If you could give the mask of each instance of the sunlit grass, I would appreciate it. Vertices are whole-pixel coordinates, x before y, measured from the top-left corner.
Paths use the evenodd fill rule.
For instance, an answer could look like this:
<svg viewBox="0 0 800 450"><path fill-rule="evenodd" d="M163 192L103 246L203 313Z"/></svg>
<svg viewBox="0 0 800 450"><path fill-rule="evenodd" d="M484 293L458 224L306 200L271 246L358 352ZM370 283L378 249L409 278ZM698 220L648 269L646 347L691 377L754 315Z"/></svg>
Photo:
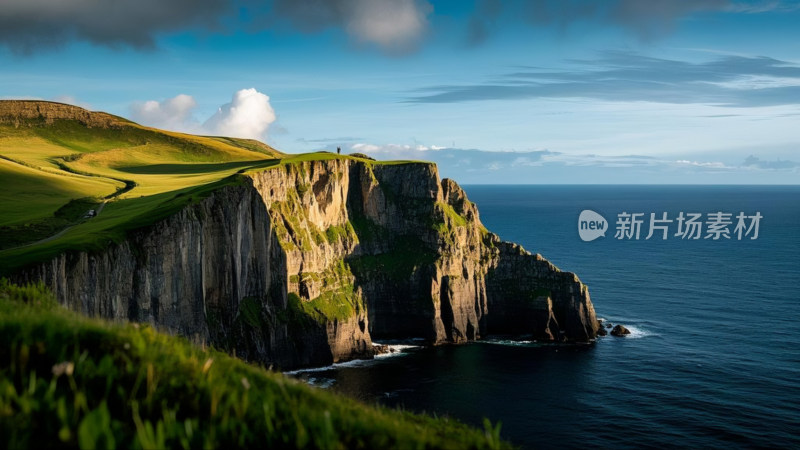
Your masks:
<svg viewBox="0 0 800 450"><path fill-rule="evenodd" d="M0 124L0 157L8 159L0 159L0 212L0 239L13 244L1 246L10 249L0 251L0 273L6 273L30 263L45 260L68 250L96 250L123 239L128 231L151 224L208 195L214 189L242 181L235 174L252 174L278 165L330 160L356 160L371 164L402 164L410 161L375 161L327 152L300 154L283 154L258 141L223 137L197 136L148 128L121 119L112 128L88 128L75 121L58 120L51 124L37 123L17 128ZM55 221L53 214L72 200L91 198L108 202L100 215L89 220L71 222ZM56 223L66 231L54 239L38 243L52 227ZM19 248L8 248L26 244L36 244Z"/></svg>
<svg viewBox="0 0 800 450"><path fill-rule="evenodd" d="M29 222L35 220L52 216L54 212L71 200L84 197L98 196L102 197L113 193L122 184L111 180L68 174L49 173L5 160L0 159L0 226Z"/></svg>
<svg viewBox="0 0 800 450"><path fill-rule="evenodd" d="M499 438L500 427L486 422L482 431L446 418L437 418L366 405L309 386L213 350L194 345L181 338L161 334L146 325L116 324L85 318L57 307L52 296L41 286L17 287L0 279L0 413L0 446L7 448L253 448L314 448L337 449L366 448L508 448Z"/></svg>

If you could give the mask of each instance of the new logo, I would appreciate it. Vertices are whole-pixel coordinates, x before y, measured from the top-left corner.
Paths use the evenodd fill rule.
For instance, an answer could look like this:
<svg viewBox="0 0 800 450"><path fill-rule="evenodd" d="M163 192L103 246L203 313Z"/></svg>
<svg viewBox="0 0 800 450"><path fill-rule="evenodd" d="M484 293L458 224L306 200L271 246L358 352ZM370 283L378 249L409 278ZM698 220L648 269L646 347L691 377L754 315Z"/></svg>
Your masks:
<svg viewBox="0 0 800 450"><path fill-rule="evenodd" d="M578 230L580 238L584 241L592 241L600 237L605 237L605 234L608 228L608 224L603 216L591 210L584 210L579 214L578 225Z"/></svg>

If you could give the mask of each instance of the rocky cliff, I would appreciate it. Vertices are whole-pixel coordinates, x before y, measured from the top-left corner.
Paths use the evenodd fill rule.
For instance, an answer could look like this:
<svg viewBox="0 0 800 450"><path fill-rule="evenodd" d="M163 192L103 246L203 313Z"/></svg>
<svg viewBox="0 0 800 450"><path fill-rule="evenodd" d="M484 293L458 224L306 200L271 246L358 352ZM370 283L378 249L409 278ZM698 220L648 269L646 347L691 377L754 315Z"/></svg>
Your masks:
<svg viewBox="0 0 800 450"><path fill-rule="evenodd" d="M285 164L250 175L241 175L237 184L222 187L206 198L100 252L67 252L48 262L24 269L14 277L19 281L43 280L67 307L94 316L148 322L175 333L212 343L247 359L284 368L318 365L373 355L372 339L422 337L431 344L467 342L491 334L533 335L540 340L586 342L594 339L598 325L587 289L574 274L560 271L542 257L499 239L481 224L477 208L453 180L439 180L436 166L428 163L375 163L364 160L342 158Z"/></svg>

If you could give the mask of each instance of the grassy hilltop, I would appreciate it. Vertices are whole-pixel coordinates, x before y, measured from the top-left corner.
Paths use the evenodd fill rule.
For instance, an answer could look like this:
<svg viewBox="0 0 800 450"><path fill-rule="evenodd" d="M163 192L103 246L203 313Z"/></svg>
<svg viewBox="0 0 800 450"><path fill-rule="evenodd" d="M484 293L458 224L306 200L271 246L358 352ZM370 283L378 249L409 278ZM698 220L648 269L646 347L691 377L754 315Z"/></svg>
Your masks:
<svg viewBox="0 0 800 450"><path fill-rule="evenodd" d="M149 128L106 113L90 113L78 107L48 102L0 101L0 212L0 273L52 256L69 249L96 249L123 238L127 231L154 223L223 185L240 182L239 174L283 164L316 159L353 158L324 152L298 155L282 153L258 141L223 137L198 136ZM89 210L101 211L97 218L84 217ZM19 113L24 108L27 114Z"/></svg>

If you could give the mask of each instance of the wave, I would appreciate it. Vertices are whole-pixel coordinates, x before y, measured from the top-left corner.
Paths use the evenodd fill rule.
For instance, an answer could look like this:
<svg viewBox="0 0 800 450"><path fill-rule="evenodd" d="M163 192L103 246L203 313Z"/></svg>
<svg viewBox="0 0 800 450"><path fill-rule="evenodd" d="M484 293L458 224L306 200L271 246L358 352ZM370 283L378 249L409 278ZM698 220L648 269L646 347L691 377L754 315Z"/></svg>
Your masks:
<svg viewBox="0 0 800 450"><path fill-rule="evenodd" d="M373 343L373 346L380 347L385 347L389 349L388 352L375 355L375 358L382 358L400 356L407 354L409 350L417 349L422 347L421 345L401 344L387 344Z"/></svg>
<svg viewBox="0 0 800 450"><path fill-rule="evenodd" d="M308 377L303 380L310 385L316 387L323 389L328 389L334 384L336 380L332 378L316 377Z"/></svg>
<svg viewBox="0 0 800 450"><path fill-rule="evenodd" d="M306 373L323 372L343 368L368 366L388 357L402 356L407 354L411 350L421 348L421 345L401 344L388 344L373 343L374 346L383 346L387 347L391 350L386 353L375 355L373 359L357 359L349 361L337 363L322 367L298 369L290 371L284 371L283 374L288 375L297 375Z"/></svg>
<svg viewBox="0 0 800 450"><path fill-rule="evenodd" d="M516 346L534 346L543 345L540 343L535 340L521 340L509 339L489 338L487 339L482 339L474 342L478 343L495 345Z"/></svg>
<svg viewBox="0 0 800 450"><path fill-rule="evenodd" d="M624 326L631 332L623 338L631 339L635 339L642 338L650 336L658 336L658 334L638 326L628 325Z"/></svg>

